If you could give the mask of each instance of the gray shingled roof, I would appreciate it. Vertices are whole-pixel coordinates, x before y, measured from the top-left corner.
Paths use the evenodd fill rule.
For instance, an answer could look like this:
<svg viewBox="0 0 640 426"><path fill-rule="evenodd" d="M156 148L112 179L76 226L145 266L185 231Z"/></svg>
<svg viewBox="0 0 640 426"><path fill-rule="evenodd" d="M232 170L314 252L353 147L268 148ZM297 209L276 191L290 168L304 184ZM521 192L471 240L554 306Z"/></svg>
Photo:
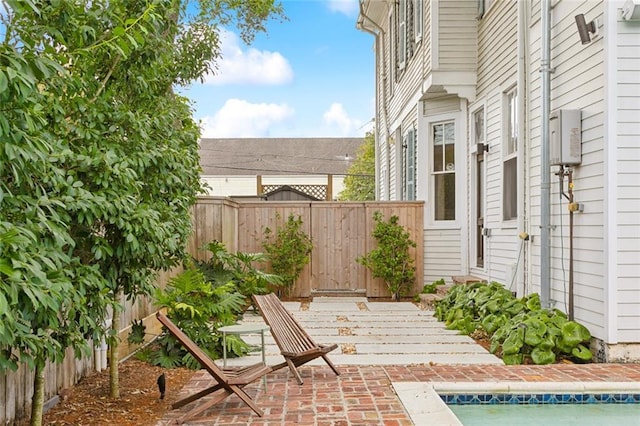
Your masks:
<svg viewBox="0 0 640 426"><path fill-rule="evenodd" d="M358 147L363 143L364 138L218 138L214 139L202 138L200 142L200 163L203 170L202 174L207 176L224 175L280 175L303 174L344 174L356 155ZM349 160L344 160L347 155Z"/></svg>

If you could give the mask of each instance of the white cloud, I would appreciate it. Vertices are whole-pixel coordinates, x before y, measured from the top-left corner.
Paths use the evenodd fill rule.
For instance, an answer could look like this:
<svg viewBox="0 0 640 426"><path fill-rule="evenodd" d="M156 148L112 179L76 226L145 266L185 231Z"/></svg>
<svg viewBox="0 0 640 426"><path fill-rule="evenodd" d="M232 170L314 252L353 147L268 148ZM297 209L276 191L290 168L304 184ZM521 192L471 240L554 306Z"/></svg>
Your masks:
<svg viewBox="0 0 640 426"><path fill-rule="evenodd" d="M356 15L359 10L358 4L358 0L328 0L328 6L329 10L333 12L342 13L347 16L351 17Z"/></svg>
<svg viewBox="0 0 640 426"><path fill-rule="evenodd" d="M267 137L272 126L283 123L294 115L294 110L286 104L260 103L256 104L238 99L229 99L215 115L203 118L201 126L202 130L202 137L211 138L238 137Z"/></svg>
<svg viewBox="0 0 640 426"><path fill-rule="evenodd" d="M342 104L338 103L333 103L323 115L323 120L326 125L336 127L342 136L357 135L363 132L361 128L363 123L360 120L351 118L344 108Z"/></svg>
<svg viewBox="0 0 640 426"><path fill-rule="evenodd" d="M232 84L277 85L287 84L293 80L293 71L287 59L278 52L263 51L253 48L249 48L243 51L239 37L233 32L221 30L222 57L216 65L217 69L214 74L209 74L205 79L205 83L216 85Z"/></svg>

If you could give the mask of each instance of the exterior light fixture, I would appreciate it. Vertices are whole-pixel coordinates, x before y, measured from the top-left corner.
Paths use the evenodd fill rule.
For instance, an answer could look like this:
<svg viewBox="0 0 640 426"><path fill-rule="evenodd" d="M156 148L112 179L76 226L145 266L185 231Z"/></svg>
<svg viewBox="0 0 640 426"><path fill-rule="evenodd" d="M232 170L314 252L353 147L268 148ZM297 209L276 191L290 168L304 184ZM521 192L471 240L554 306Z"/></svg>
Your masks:
<svg viewBox="0 0 640 426"><path fill-rule="evenodd" d="M583 14L580 14L575 16L576 23L581 42L583 45L587 44L591 42L591 34L596 34L597 30L596 21L594 20L588 23L586 21Z"/></svg>

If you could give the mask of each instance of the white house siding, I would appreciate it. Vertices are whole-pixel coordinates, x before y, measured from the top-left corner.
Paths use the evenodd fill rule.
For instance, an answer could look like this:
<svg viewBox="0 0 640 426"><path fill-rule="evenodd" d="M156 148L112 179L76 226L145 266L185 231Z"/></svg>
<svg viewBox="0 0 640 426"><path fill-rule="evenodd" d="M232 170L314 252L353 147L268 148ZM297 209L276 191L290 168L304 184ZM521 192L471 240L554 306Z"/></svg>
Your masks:
<svg viewBox="0 0 640 426"><path fill-rule="evenodd" d="M451 276L460 274L461 262L460 246L461 242L460 229L439 229L431 228L424 231L424 282L429 283L444 278L448 281Z"/></svg>
<svg viewBox="0 0 640 426"><path fill-rule="evenodd" d="M497 0L478 23L478 39L477 102L484 103L486 118L486 138L490 147L489 152L485 154L486 170L485 214L485 226L491 234L485 240L484 270L473 270L489 281L497 281L515 289L511 282L513 275L513 267L517 261L522 242L517 236L519 232L516 221L503 222L502 217L502 198L503 184L502 179L503 159L502 146L504 126L503 98L505 91L517 84L517 1ZM525 254L520 256L520 262L524 262Z"/></svg>
<svg viewBox="0 0 640 426"><path fill-rule="evenodd" d="M616 68L615 85L610 92L615 95L615 114L617 118L615 129L611 129L617 138L614 173L618 188L610 188L609 194L615 194L615 232L616 238L614 245L616 262L612 267L617 284L616 306L618 327L617 334L617 342L640 342L640 284L638 280L640 273L640 145L640 57L640 22L629 22L617 20L617 48L611 60Z"/></svg>
<svg viewBox="0 0 640 426"><path fill-rule="evenodd" d="M477 13L477 0L440 0L438 4L438 69L443 70L466 71L476 71L476 48L477 30L474 24Z"/></svg>
<svg viewBox="0 0 640 426"><path fill-rule="evenodd" d="M423 116L428 117L441 114L460 110L460 98L456 95L447 94L446 92L439 93L441 94L431 96L423 102Z"/></svg>
<svg viewBox="0 0 640 426"><path fill-rule="evenodd" d="M574 214L574 314L576 319L586 325L595 337L605 339L605 273L603 263L604 253L604 193L603 156L604 116L603 39L598 39L587 45L582 45L577 33L574 16L583 12L588 21L597 17L602 18L602 3L594 1L579 2L574 0L565 0L554 4L552 15L551 65L555 70L551 76L551 110L562 109L577 109L582 111L582 164L574 168L574 201L585 205L585 212ZM551 289L550 300L553 306L568 313L569 261L569 217L566 198L560 199L560 185L558 177L551 175L551 216L550 221ZM531 51L529 64L530 110L530 196L530 234L539 237L540 211L540 145L541 103L539 70L540 66L540 20L535 20L529 34L531 44L537 47ZM540 247L534 240L528 280L534 292L540 292ZM552 165L551 172L556 173L560 167ZM567 179L562 187L567 192Z"/></svg>
<svg viewBox="0 0 640 426"><path fill-rule="evenodd" d="M506 83L515 82L517 51L517 2L510 0L495 0L492 6L478 23L478 58L477 81L477 99L481 98Z"/></svg>

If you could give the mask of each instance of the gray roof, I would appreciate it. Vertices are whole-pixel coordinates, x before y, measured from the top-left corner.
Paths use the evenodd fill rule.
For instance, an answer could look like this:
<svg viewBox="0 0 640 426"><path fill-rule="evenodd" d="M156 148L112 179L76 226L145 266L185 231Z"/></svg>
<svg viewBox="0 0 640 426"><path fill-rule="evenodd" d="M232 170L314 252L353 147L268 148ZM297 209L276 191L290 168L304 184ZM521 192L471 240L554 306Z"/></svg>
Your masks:
<svg viewBox="0 0 640 426"><path fill-rule="evenodd" d="M285 175L308 174L332 174L336 175L345 174L347 169L355 158L358 148L363 142L365 138L202 138L200 142L200 163L203 170L202 174L207 176L226 175Z"/></svg>

